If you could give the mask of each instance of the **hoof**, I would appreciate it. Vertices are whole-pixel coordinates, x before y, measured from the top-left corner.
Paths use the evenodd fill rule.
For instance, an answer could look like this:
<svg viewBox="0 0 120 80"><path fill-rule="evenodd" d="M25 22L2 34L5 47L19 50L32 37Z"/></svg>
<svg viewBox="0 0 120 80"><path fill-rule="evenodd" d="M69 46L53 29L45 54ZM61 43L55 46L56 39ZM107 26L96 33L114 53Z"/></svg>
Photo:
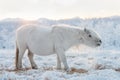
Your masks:
<svg viewBox="0 0 120 80"><path fill-rule="evenodd" d="M61 68L56 68L57 70L61 70Z"/></svg>
<svg viewBox="0 0 120 80"><path fill-rule="evenodd" d="M19 71L25 70L22 68L17 68L14 70Z"/></svg>
<svg viewBox="0 0 120 80"><path fill-rule="evenodd" d="M65 70L68 74L69 72L70 74L71 70L70 68L66 68Z"/></svg>
<svg viewBox="0 0 120 80"><path fill-rule="evenodd" d="M22 70L24 68L20 67L16 67L15 70Z"/></svg>
<svg viewBox="0 0 120 80"><path fill-rule="evenodd" d="M38 69L38 67L37 66L33 66L32 69Z"/></svg>

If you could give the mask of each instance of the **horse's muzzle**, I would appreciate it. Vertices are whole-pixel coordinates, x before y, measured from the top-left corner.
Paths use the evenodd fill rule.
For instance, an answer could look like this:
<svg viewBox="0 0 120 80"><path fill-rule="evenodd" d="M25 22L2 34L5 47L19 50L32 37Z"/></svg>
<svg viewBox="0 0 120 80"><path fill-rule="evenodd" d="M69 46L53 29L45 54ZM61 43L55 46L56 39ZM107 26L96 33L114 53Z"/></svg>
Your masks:
<svg viewBox="0 0 120 80"><path fill-rule="evenodd" d="M100 46L102 44L97 44L97 46Z"/></svg>
<svg viewBox="0 0 120 80"><path fill-rule="evenodd" d="M97 46L100 46L102 43L102 41L100 40L97 41Z"/></svg>

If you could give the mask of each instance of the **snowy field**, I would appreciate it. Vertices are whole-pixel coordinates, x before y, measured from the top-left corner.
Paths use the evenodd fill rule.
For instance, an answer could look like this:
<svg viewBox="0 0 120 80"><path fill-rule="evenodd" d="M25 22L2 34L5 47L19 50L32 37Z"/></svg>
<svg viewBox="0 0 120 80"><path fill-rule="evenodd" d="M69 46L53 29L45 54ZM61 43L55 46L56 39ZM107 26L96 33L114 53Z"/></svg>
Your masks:
<svg viewBox="0 0 120 80"><path fill-rule="evenodd" d="M30 64L26 53L25 57L24 55L23 62L23 70L19 71L14 70L15 68L15 64L14 66L15 60L15 50L12 49L15 49L15 33L16 29L25 23L26 21L23 20L18 18L19 19L14 19L10 18L6 19L0 21L0 80L120 80L120 50L119 52L120 44L120 16L112 16L114 17L96 18L86 19L76 18L56 20L52 20L43 18L41 18L35 21L35 23L50 26L58 24L65 24L69 25L83 28L84 27L88 28L93 29L102 37L102 42L103 42L100 48L96 50L92 49L88 50L84 50L84 48L82 45L83 50L81 51L73 51L71 50L66 53L68 65L72 68L72 70L69 74L64 71L64 69L60 70L56 70L56 55L44 56L36 56L34 57L39 69L36 70L30 69ZM12 50L7 50L7 49L11 49ZM113 49L115 50L110 50Z"/></svg>
<svg viewBox="0 0 120 80"><path fill-rule="evenodd" d="M69 73L67 73L63 70L56 70L56 55L44 56L35 56L34 58L39 68L39 69L36 70L32 69L27 69L30 68L30 64L28 59L27 54L24 56L23 60L23 64L24 70L19 71L15 71L14 69L15 67L14 62L15 64L15 50L0 50L0 80L120 80L120 51L106 50L108 51L98 50L93 50L84 52L76 51L72 51L72 50L66 53L68 64L72 69L73 70Z"/></svg>

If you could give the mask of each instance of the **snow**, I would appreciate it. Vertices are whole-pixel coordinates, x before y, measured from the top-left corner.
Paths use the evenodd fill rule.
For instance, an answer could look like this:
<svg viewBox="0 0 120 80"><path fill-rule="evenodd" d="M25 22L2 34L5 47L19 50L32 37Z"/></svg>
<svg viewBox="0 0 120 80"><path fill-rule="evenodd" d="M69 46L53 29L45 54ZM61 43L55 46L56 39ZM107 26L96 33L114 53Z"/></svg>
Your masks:
<svg viewBox="0 0 120 80"><path fill-rule="evenodd" d="M68 63L71 68L74 68L78 70L81 69L86 70L88 71L83 73L81 72L77 72L77 71L72 73L68 73L63 70L65 69L60 70L56 70L56 55L44 56L37 56L36 54L35 58L34 58L39 68L36 70L32 69L26 70L25 68L31 67L27 56L27 51L26 54L24 56L23 60L23 64L24 70L19 71L15 71L13 70L15 67L14 63L15 55L15 50L0 50L0 80L120 80L120 62L119 64L120 58L120 51L102 50L97 50L93 49L95 50L79 51L70 50L66 52L66 55Z"/></svg>

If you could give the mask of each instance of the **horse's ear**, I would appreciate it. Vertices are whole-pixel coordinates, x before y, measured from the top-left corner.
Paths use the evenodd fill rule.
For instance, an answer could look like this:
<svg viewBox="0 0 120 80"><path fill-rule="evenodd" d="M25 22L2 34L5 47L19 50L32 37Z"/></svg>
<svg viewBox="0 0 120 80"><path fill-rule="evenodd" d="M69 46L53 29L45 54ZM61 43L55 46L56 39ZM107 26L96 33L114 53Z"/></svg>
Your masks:
<svg viewBox="0 0 120 80"><path fill-rule="evenodd" d="M84 32L89 33L89 30L85 28L84 27Z"/></svg>
<svg viewBox="0 0 120 80"><path fill-rule="evenodd" d="M85 33L87 30L85 27L84 29Z"/></svg>

